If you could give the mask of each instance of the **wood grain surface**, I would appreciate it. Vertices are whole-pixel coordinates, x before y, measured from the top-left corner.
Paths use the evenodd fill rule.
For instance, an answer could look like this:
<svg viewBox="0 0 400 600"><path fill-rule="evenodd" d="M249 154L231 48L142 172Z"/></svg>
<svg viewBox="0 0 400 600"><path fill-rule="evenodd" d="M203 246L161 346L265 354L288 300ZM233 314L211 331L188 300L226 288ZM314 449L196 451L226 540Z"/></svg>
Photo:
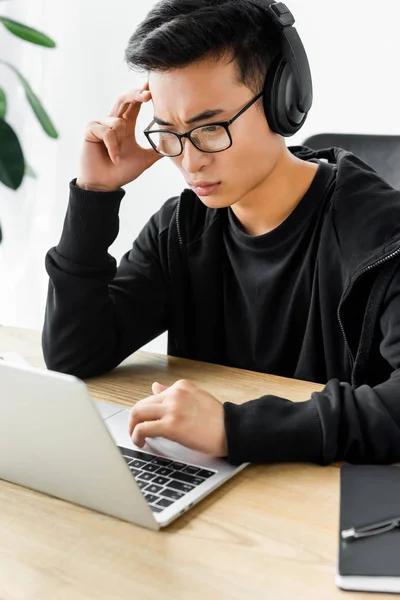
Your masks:
<svg viewBox="0 0 400 600"><path fill-rule="evenodd" d="M0 600L62 600L161 599L188 600L315 599L326 600L347 596L334 585L338 542L339 465L324 467L307 464L274 464L249 467L163 531L153 532L51 497L6 482L0 481ZM197 383L223 401L244 402L270 392L296 401L307 400L312 392L321 389L319 385L138 351L110 374L86 381L93 397L129 406L151 393L150 387L153 380L168 385L182 377ZM39 332L0 326L0 351L18 351L34 366L44 366ZM353 593L352 598L372 598L367 594ZM387 598L382 593L373 598Z"/></svg>

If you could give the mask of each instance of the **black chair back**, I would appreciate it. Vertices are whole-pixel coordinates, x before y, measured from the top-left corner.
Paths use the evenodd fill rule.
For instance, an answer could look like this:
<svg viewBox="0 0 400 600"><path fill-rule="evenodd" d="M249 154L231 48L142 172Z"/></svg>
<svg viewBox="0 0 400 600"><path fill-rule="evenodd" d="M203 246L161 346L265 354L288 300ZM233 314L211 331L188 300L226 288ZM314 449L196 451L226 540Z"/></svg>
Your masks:
<svg viewBox="0 0 400 600"><path fill-rule="evenodd" d="M354 134L330 133L325 133L312 136L303 141L303 145L316 150L332 147L337 147L345 149L351 152L363 161L372 167L375 171L393 187L400 190L400 136L390 135Z"/></svg>

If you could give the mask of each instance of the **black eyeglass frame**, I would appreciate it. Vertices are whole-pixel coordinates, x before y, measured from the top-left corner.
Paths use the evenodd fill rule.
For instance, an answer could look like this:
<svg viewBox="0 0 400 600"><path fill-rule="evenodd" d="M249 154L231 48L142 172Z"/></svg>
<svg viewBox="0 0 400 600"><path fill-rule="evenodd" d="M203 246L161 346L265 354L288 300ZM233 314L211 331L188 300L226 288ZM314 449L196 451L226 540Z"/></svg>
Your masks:
<svg viewBox="0 0 400 600"><path fill-rule="evenodd" d="M232 137L229 130L229 126L248 109L263 95L263 90L248 103L235 115L229 120L221 122L213 122L198 126L193 128L185 134L181 134L166 130L149 130L154 125L155 121L153 120L148 127L144 130L144 134L155 151L159 154L170 158L180 156L184 149L182 141L183 137L189 139L194 146L199 150L205 153L215 153L222 152L230 148L233 143ZM211 151L207 151L200 148L196 145L195 141L191 138L191 134L197 129L201 129L208 126L222 126L225 130L229 138L230 142L229 146L221 150ZM178 154L172 155L167 155L157 150L156 145L151 141L151 133L168 133L177 137L181 146L181 150Z"/></svg>

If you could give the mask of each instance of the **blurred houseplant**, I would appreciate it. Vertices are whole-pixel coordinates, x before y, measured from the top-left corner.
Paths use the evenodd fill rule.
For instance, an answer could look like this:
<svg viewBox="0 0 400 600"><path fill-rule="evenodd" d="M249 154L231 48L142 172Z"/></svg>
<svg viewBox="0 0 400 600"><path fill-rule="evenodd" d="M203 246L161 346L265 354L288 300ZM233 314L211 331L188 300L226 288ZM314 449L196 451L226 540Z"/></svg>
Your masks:
<svg viewBox="0 0 400 600"><path fill-rule="evenodd" d="M36 177L35 173L26 162L20 142L13 128L6 122L7 106L7 98L5 92L0 85L0 183L14 190L18 189L22 182L25 175ZM18 78L24 89L27 100L46 134L52 138L58 138L58 134L47 113L27 81L17 69L7 61L0 58L0 65L12 70ZM53 40L41 32L10 19L0 16L0 23L12 34L30 43L49 48L55 48L56 44ZM0 230L0 242L1 240L1 228Z"/></svg>

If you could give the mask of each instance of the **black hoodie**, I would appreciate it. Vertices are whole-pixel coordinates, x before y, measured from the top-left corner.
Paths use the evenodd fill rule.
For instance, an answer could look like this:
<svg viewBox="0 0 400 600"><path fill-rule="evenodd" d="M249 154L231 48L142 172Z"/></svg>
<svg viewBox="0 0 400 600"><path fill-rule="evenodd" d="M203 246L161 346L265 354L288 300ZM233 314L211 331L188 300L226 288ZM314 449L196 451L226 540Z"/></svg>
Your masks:
<svg viewBox="0 0 400 600"><path fill-rule="evenodd" d="M318 251L314 259L318 290L318 315L313 315L323 333L323 369L314 368L315 356L303 357L308 366L289 375L319 382L324 372L326 387L305 402L293 403L286 399L270 395L238 405L228 402L223 405L229 458L230 462L311 461L326 465L336 460L375 463L400 461L400 277L398 270L400 251L400 193L392 188L367 165L350 153L336 147L316 152L304 147L293 147L289 150L302 160L327 161L335 166L336 182L325 206L318 227ZM227 356L224 324L224 297L221 291L221 256L228 209L208 209L189 188L178 197L172 198L151 218L117 268L115 259L107 253L117 235L119 226L118 213L124 190L107 193L91 192L78 188L73 180L70 185L70 199L60 243L46 254L46 266L50 280L43 336L43 351L48 368L85 378L101 374L116 367L125 358L164 331L168 329L168 354L233 366ZM195 326L197 306L194 282L199 290L206 286L201 309L207 317L200 328ZM306 329L304 336L312 336L314 331Z"/></svg>

